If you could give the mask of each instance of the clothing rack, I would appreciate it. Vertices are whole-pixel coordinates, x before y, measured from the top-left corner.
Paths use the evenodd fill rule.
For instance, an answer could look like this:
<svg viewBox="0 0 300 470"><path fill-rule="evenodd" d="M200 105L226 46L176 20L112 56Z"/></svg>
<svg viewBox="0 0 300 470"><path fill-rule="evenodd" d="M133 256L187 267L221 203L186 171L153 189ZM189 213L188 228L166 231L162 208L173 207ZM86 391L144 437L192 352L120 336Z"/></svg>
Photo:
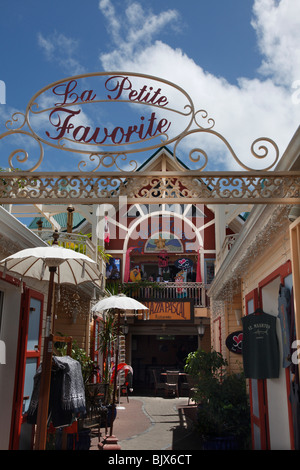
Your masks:
<svg viewBox="0 0 300 470"><path fill-rule="evenodd" d="M60 342L67 343L67 353L71 358L72 350L72 337L66 337L50 334L49 337L49 344L53 344L56 342ZM47 423L47 419L44 419L42 423L42 431L39 425L37 429L36 440L39 443L42 432L44 432L46 436ZM42 364L45 367L50 367L51 369L53 351L51 350L50 354L48 354L47 363ZM63 432L63 437L62 448L66 450L67 440L67 434ZM43 412L45 416L48 411L48 403L43 403ZM47 386L50 391L51 379L51 373L49 373L49 382ZM37 445L36 449L40 448Z"/></svg>

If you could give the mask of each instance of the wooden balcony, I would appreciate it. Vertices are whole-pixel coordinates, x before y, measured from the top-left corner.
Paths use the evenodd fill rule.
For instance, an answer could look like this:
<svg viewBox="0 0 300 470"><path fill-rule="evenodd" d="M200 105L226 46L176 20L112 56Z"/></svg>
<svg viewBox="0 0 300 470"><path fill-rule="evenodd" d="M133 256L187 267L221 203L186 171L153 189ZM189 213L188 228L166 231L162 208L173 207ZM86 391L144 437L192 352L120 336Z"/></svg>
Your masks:
<svg viewBox="0 0 300 470"><path fill-rule="evenodd" d="M102 258L101 254L97 251L95 246L88 235L79 234L75 233L62 232L58 232L59 236L58 241L58 245L84 254L88 256L98 263L98 268L100 272L105 272L105 262ZM51 244L53 240L53 230L33 230L41 239L47 243Z"/></svg>
<svg viewBox="0 0 300 470"><path fill-rule="evenodd" d="M143 282L136 285L133 283L126 283L126 291L127 295L137 299L171 300L175 300L186 299L194 301L194 307L209 307L209 300L206 294L208 286L204 283L190 282L176 283L178 282L167 282L153 283L153 286L147 281L143 287Z"/></svg>
<svg viewBox="0 0 300 470"><path fill-rule="evenodd" d="M222 247L220 251L217 255L216 257L215 268L215 273L219 270L222 264L226 257L236 240L238 236L238 234L230 234L232 235L227 235L224 240Z"/></svg>

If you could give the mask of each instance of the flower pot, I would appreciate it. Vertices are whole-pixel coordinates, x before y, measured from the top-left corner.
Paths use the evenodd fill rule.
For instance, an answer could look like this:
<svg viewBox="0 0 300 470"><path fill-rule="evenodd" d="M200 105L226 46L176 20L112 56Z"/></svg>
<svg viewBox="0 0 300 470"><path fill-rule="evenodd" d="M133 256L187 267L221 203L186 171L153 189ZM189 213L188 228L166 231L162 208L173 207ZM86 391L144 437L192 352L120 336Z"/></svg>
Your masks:
<svg viewBox="0 0 300 470"><path fill-rule="evenodd" d="M111 405L108 405L107 410L107 422L109 426L111 422L112 409ZM113 421L116 419L117 413L117 409L116 406L114 410Z"/></svg>
<svg viewBox="0 0 300 470"><path fill-rule="evenodd" d="M67 443L66 450L89 450L91 444L90 429L86 429L73 433L69 433L67 436ZM62 429L58 429L56 433L56 441L55 450L62 450Z"/></svg>

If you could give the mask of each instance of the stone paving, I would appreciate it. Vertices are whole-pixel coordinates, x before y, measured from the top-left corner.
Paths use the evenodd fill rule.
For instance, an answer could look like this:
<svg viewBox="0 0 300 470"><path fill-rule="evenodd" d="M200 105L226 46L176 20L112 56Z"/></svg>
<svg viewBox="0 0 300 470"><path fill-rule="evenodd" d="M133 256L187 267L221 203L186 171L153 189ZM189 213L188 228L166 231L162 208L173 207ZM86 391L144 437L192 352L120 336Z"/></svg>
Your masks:
<svg viewBox="0 0 300 470"><path fill-rule="evenodd" d="M120 402L117 406L117 415L113 429L113 434L115 435L122 450L198 450L201 446L199 439L193 428L193 424L192 419L195 415L195 407L191 405L187 406L187 398L171 398L139 396L141 397L130 397L128 403L126 397L122 397ZM93 437L92 441L91 450L96 450L98 447L98 439Z"/></svg>

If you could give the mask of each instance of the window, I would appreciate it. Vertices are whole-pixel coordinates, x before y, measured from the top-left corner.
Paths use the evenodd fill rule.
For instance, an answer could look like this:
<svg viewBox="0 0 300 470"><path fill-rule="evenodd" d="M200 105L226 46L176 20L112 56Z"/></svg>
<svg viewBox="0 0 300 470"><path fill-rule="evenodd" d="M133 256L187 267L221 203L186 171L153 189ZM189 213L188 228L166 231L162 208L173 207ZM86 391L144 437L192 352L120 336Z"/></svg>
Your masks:
<svg viewBox="0 0 300 470"><path fill-rule="evenodd" d="M214 278L215 274L215 260L213 259L206 259L204 260L205 264L205 283L207 284L211 284Z"/></svg>

